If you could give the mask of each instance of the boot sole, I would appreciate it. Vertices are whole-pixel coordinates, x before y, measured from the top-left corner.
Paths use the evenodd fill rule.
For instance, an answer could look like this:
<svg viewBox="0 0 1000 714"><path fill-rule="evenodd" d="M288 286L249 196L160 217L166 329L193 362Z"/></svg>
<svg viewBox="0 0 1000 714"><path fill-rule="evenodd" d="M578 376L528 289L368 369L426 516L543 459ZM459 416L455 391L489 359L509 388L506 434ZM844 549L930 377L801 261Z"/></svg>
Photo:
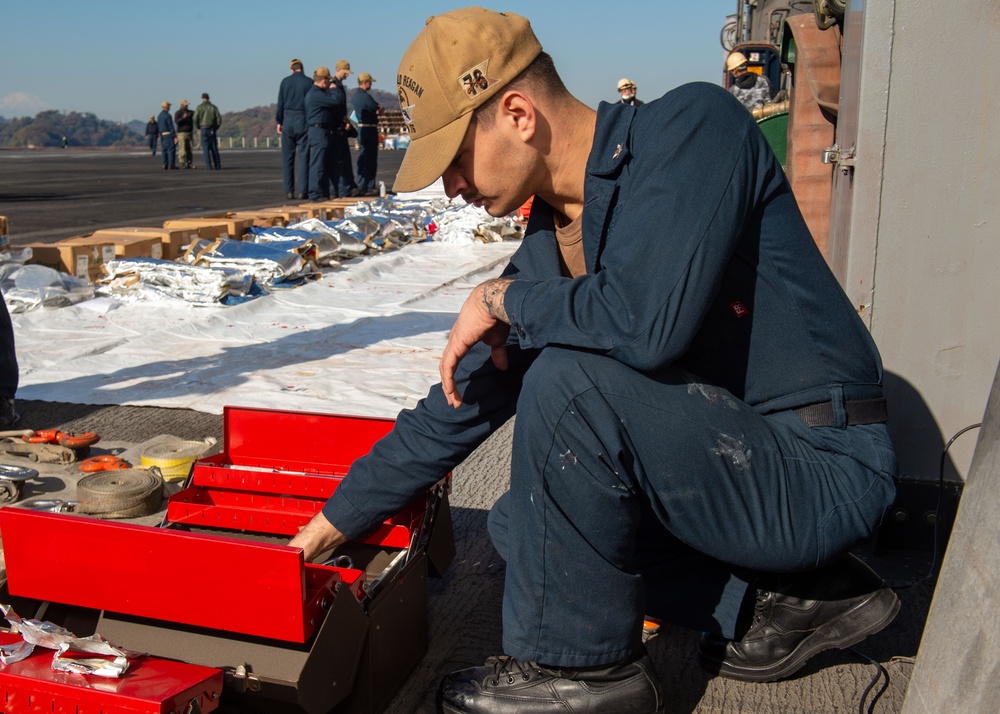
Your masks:
<svg viewBox="0 0 1000 714"><path fill-rule="evenodd" d="M439 701L437 704L438 711L444 714L469 714L467 710L462 710L454 708L446 704L444 704ZM666 714L667 710L664 706L663 708L658 709L652 714Z"/></svg>
<svg viewBox="0 0 1000 714"><path fill-rule="evenodd" d="M754 668L737 667L707 657L699 651L699 658L704 668L726 678L751 682L770 682L789 677L805 665L808 660L820 652L832 649L845 649L882 630L892 622L900 608L900 600L890 588L883 586L870 597L839 617L819 627L784 658L770 665Z"/></svg>

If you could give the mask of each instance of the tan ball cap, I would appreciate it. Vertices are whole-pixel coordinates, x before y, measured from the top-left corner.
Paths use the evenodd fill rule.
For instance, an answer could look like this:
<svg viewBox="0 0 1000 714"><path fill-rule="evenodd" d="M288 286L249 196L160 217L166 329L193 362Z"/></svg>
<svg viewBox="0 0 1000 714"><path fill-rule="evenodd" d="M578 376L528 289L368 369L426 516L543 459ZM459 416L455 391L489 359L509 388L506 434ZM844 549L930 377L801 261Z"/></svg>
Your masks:
<svg viewBox="0 0 1000 714"><path fill-rule="evenodd" d="M421 32L408 48L400 64L397 76L398 99L411 140L393 187L397 193L423 189L439 178L453 160L471 122L472 112L520 74L543 51L527 19L513 13L500 13L479 7L470 7L430 17Z"/></svg>
<svg viewBox="0 0 1000 714"><path fill-rule="evenodd" d="M617 84L617 88L619 91L623 89L628 88L635 89L636 85L633 81L627 78L621 78Z"/></svg>

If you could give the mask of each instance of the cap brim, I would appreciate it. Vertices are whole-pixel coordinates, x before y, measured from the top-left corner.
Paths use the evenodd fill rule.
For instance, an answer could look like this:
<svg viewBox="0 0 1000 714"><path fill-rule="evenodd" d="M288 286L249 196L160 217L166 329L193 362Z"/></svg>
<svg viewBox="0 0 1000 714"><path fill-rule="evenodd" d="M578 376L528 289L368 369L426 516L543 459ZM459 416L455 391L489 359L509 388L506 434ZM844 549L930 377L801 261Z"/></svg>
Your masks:
<svg viewBox="0 0 1000 714"><path fill-rule="evenodd" d="M456 155L470 125L473 113L470 111L442 128L426 136L411 140L393 186L393 192L400 193L415 191L425 188L435 182L449 166Z"/></svg>

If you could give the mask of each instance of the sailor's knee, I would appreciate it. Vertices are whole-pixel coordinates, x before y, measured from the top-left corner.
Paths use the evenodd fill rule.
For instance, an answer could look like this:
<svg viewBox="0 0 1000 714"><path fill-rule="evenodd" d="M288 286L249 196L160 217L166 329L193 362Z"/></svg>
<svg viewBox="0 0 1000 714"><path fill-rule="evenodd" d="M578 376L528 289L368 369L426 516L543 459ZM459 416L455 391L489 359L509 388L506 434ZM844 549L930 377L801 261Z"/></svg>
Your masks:
<svg viewBox="0 0 1000 714"><path fill-rule="evenodd" d="M594 386L584 365L594 356L575 350L553 347L549 347L542 350L526 373L518 402L518 417L522 418L529 414L540 412L549 413L561 413L575 397Z"/></svg>

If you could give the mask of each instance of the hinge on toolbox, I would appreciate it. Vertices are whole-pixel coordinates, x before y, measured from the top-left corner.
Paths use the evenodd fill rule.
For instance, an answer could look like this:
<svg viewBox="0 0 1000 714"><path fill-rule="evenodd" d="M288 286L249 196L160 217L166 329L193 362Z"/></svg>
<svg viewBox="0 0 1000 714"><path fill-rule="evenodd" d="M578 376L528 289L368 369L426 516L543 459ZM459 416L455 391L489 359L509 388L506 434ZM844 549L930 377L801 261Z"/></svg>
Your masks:
<svg viewBox="0 0 1000 714"><path fill-rule="evenodd" d="M249 672L246 665L240 665L233 669L224 669L224 684L239 693L254 692L259 692L261 688L260 680L257 676Z"/></svg>

